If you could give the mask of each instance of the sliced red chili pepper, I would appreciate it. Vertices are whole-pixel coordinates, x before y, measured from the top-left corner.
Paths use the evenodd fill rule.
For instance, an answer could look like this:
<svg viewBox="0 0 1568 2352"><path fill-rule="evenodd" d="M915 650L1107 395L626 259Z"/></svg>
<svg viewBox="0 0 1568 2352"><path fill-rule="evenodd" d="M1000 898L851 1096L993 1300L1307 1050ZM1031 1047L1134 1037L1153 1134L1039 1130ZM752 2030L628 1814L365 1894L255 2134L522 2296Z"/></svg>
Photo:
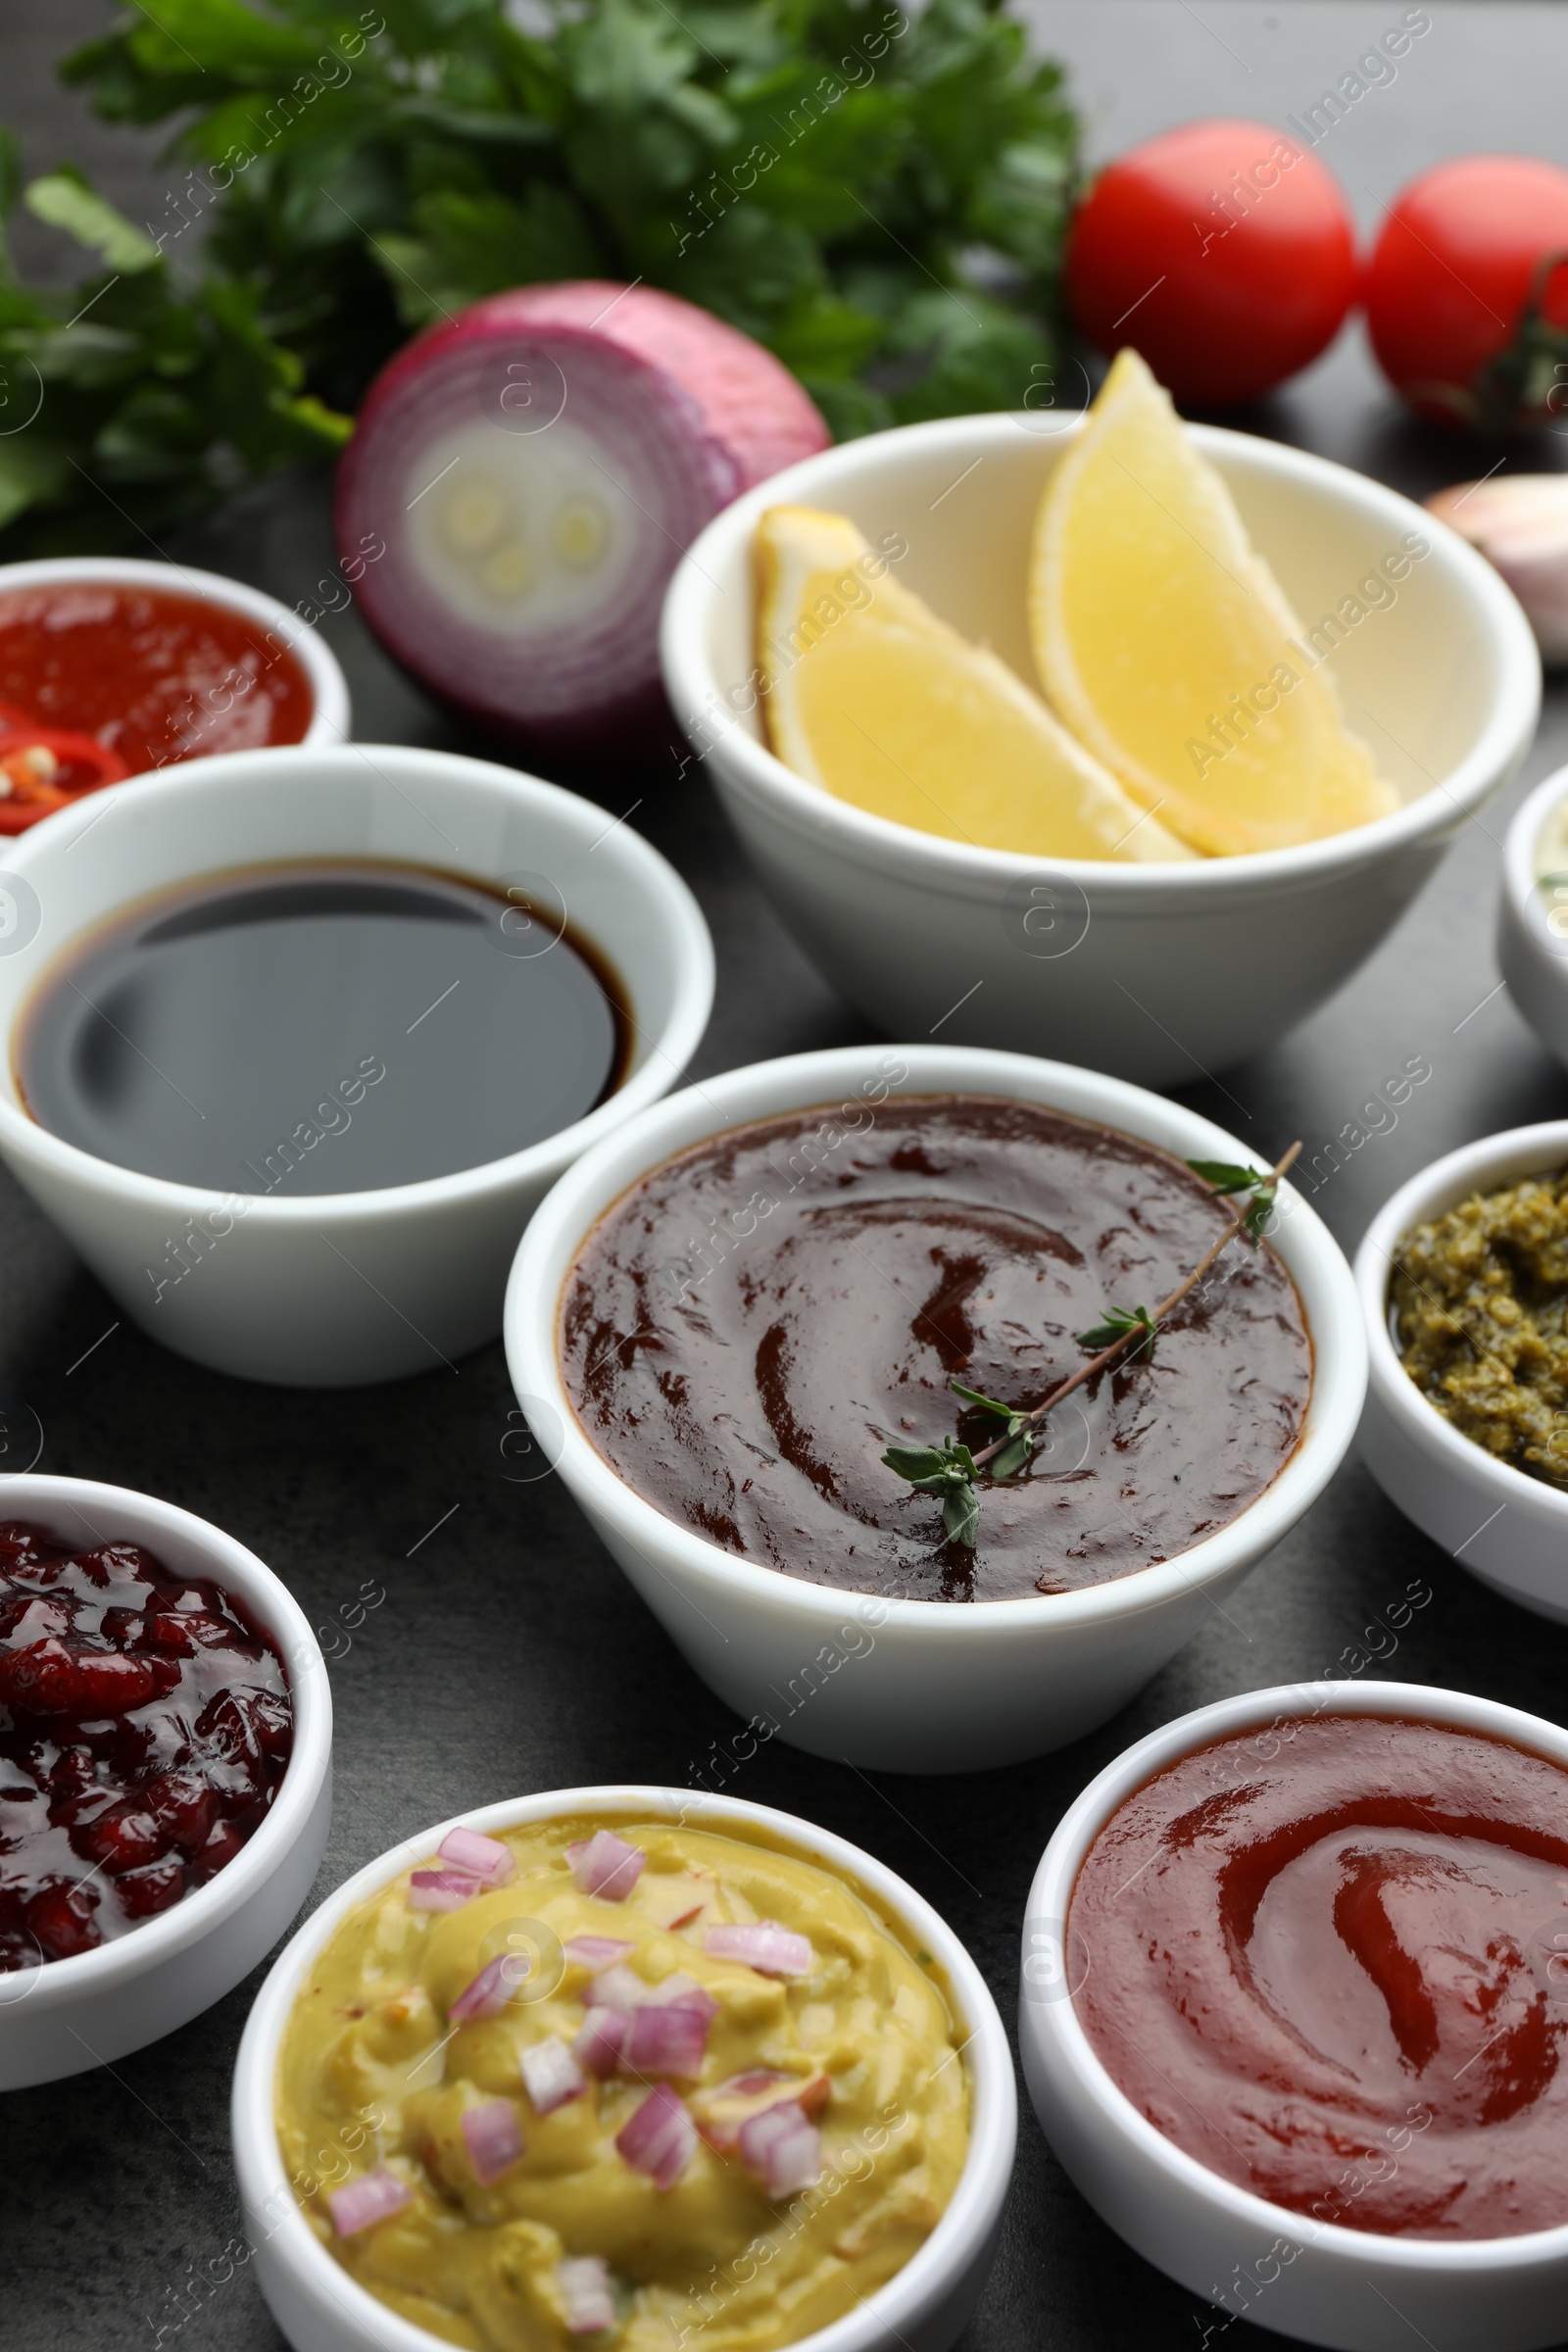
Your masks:
<svg viewBox="0 0 1568 2352"><path fill-rule="evenodd" d="M86 734L39 725L22 713L19 723L10 723L10 706L0 706L7 722L0 736L0 835L15 835L85 794L124 779L129 770L119 755Z"/></svg>

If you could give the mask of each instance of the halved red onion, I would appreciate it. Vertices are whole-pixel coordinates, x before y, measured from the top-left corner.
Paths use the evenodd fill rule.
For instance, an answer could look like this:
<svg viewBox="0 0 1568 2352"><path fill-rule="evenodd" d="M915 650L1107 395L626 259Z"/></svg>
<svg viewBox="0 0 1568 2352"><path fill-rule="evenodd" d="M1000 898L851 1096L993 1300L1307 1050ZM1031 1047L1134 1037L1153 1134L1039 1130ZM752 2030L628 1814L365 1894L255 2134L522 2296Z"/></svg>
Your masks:
<svg viewBox="0 0 1568 2352"><path fill-rule="evenodd" d="M628 2166L651 2177L657 2188L668 2189L680 2176L700 2142L697 2127L684 2102L666 2083L659 2083L635 2111L616 2137L615 2146Z"/></svg>
<svg viewBox="0 0 1568 2352"><path fill-rule="evenodd" d="M408 1899L415 1909L433 1911L454 1911L469 1901L480 1891L480 1882L467 1873L446 1869L427 1869L412 1873Z"/></svg>
<svg viewBox="0 0 1568 2352"><path fill-rule="evenodd" d="M628 2016L619 2060L621 2071L638 2076L673 2076L695 2080L701 2072L711 2016L699 2007L677 2003L661 2005L648 2001Z"/></svg>
<svg viewBox="0 0 1568 2352"><path fill-rule="evenodd" d="M585 1935L568 1939L562 1948L566 1959L595 1971L606 1969L635 1948L631 1941L590 1935Z"/></svg>
<svg viewBox="0 0 1568 2352"><path fill-rule="evenodd" d="M816 408L781 364L750 338L677 297L640 285L573 281L529 286L482 300L410 343L371 384L337 473L335 522L340 554L371 625L390 651L439 698L507 737L573 750L605 750L668 719L659 683L658 625L663 591L680 554L714 514L752 484L829 443Z"/></svg>
<svg viewBox="0 0 1568 2352"><path fill-rule="evenodd" d="M575 1842L566 1848L567 1858L582 1893L609 1901L621 1901L631 1894L646 1864L646 1854L612 1832L602 1829L591 1838Z"/></svg>
<svg viewBox="0 0 1568 2352"><path fill-rule="evenodd" d="M479 1880L489 1888L509 1885L516 1875L516 1860L511 1849L500 1841L461 1827L450 1832L439 1846L438 1855L443 1862Z"/></svg>
<svg viewBox="0 0 1568 2352"><path fill-rule="evenodd" d="M742 2125L738 2136L739 2153L746 2166L761 2179L770 2195L776 2198L794 2194L813 2185L821 2176L821 2134L808 2121L797 2101L783 2101L770 2105Z"/></svg>
<svg viewBox="0 0 1568 2352"><path fill-rule="evenodd" d="M557 2266L557 2278L565 2311L567 2330L574 2334L593 2334L614 2326L617 2318L608 2263L599 2256L563 2259Z"/></svg>
<svg viewBox="0 0 1568 2352"><path fill-rule="evenodd" d="M364 2176L328 2193L327 2201L337 2236L348 2237L389 2217L414 2201L411 2188L384 2167Z"/></svg>
<svg viewBox="0 0 1568 2352"><path fill-rule="evenodd" d="M449 2023L460 2023L494 2018L501 2014L530 1972L530 1962L526 1954L508 1952L490 1961L453 2002L448 2011Z"/></svg>
<svg viewBox="0 0 1568 2352"><path fill-rule="evenodd" d="M769 1921L756 1923L720 1925L705 1931L705 1950L711 1956L739 1961L765 1975L778 1978L799 1979L809 1975L812 1963L812 1948L808 1937Z"/></svg>
<svg viewBox="0 0 1568 2352"><path fill-rule="evenodd" d="M552 2035L523 2049L519 2062L523 2082L536 2113L543 2116L585 2094L588 2080L570 2048L560 2035Z"/></svg>
<svg viewBox="0 0 1568 2352"><path fill-rule="evenodd" d="M525 2143L513 2105L503 2097L466 2110L462 2119L463 2133L475 2176L484 2185L492 2182L513 2167L525 2152Z"/></svg>
<svg viewBox="0 0 1568 2352"><path fill-rule="evenodd" d="M629 2014L649 1996L650 1987L634 1971L622 1965L616 1964L597 1975L588 1987L587 2000L589 2006L609 2008Z"/></svg>
<svg viewBox="0 0 1568 2352"><path fill-rule="evenodd" d="M602 2080L608 2078L615 2069L625 2035L627 2017L625 2013L607 2007L589 2007L583 2026L570 2045L572 2054L588 2074Z"/></svg>

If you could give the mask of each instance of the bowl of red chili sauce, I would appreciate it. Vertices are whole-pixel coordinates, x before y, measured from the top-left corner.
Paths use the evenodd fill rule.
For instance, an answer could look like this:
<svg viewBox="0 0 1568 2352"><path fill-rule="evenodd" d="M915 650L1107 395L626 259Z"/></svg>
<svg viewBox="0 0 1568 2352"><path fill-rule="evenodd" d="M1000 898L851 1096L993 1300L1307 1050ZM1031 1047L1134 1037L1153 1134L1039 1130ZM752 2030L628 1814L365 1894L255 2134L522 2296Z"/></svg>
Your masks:
<svg viewBox="0 0 1568 2352"><path fill-rule="evenodd" d="M1561 2342L1568 2284L1568 1732L1541 1718L1448 1690L1358 1679L1254 1691L1193 1712L1133 1745L1092 1783L1058 1825L1036 1875L1023 1935L1019 2041L1031 2096L1052 2147L1100 2215L1144 2256L1216 2308L1206 2341L1242 2316L1286 2335L1353 2352L1384 2352L1410 2340L1518 2352ZM1390 1625L1431 1597L1425 1587L1388 1607Z"/></svg>
<svg viewBox="0 0 1568 2352"><path fill-rule="evenodd" d="M237 581L174 564L129 559L70 558L0 566L0 834L18 833L90 793L141 773L218 753L343 740L351 726L348 690L335 657L301 613Z"/></svg>

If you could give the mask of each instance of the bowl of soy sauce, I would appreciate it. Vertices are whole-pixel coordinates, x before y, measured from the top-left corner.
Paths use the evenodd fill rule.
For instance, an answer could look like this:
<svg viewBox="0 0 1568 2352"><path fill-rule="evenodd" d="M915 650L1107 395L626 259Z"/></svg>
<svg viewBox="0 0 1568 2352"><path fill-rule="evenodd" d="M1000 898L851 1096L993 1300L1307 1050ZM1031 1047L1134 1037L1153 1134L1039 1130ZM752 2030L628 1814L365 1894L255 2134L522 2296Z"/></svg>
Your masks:
<svg viewBox="0 0 1568 2352"><path fill-rule="evenodd" d="M692 894L658 852L588 801L507 766L403 747L344 745L221 755L65 811L16 844L0 873L0 1155L136 1324L183 1355L242 1378L326 1388L391 1379L450 1363L499 1332L508 1267L535 1203L581 1152L667 1091L700 1042L713 999L712 944Z"/></svg>

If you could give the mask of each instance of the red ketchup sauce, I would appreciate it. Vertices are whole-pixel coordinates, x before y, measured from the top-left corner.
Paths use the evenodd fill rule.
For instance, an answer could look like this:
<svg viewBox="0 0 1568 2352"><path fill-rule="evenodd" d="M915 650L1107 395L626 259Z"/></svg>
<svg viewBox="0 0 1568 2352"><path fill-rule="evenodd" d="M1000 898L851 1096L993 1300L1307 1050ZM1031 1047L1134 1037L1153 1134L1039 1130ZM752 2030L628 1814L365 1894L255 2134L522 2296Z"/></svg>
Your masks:
<svg viewBox="0 0 1568 2352"><path fill-rule="evenodd" d="M1160 1772L1122 1804L1093 1842L1072 1892L1067 1938L1074 2007L1102 2065L1152 2125L1214 2173L1319 2223L1417 2237L1490 2238L1568 2224L1568 2076L1561 2064L1568 2026L1568 1771L1501 1740L1421 1721L1324 1715L1219 1741Z"/></svg>
<svg viewBox="0 0 1568 2352"><path fill-rule="evenodd" d="M315 699L304 667L275 632L219 603L176 592L110 581L69 580L0 593L0 830L12 831L121 776L211 754L300 742L311 724ZM36 743L55 754L57 765L19 757ZM96 773L86 738L101 749Z"/></svg>
<svg viewBox="0 0 1568 2352"><path fill-rule="evenodd" d="M230 1862L267 1816L286 1769L294 1735L286 1671L275 1644L236 1597L209 1580L175 1576L145 1548L120 1542L74 1553L34 1527L0 1525L0 1974L92 1949L176 1902Z"/></svg>

